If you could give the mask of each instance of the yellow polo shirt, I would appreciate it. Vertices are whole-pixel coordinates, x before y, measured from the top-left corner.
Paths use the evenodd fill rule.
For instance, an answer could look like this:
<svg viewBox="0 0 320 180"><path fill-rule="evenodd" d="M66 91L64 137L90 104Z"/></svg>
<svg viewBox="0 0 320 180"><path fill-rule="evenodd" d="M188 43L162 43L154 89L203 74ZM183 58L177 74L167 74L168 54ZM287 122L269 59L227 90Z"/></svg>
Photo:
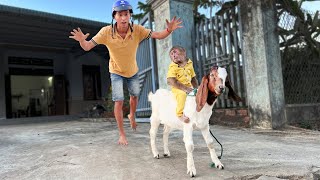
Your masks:
<svg viewBox="0 0 320 180"><path fill-rule="evenodd" d="M187 63L184 67L179 67L178 64L177 64L173 62L170 63L169 68L167 75L167 78L172 77L176 78L179 82L189 87L192 87L191 80L192 78L196 76L193 66L193 64L191 60L189 59ZM172 87L172 89L176 89L174 88Z"/></svg>
<svg viewBox="0 0 320 180"><path fill-rule="evenodd" d="M116 30L112 38L112 29L111 25L103 27L92 39L91 41L96 44L101 44L105 45L108 49L110 58L109 63L109 72L117 74L126 77L131 77L139 71L136 59L136 55L139 44L142 40L150 38L151 34L151 30L137 24L133 25L133 26L133 31L132 33L129 27L126 37L123 39Z"/></svg>

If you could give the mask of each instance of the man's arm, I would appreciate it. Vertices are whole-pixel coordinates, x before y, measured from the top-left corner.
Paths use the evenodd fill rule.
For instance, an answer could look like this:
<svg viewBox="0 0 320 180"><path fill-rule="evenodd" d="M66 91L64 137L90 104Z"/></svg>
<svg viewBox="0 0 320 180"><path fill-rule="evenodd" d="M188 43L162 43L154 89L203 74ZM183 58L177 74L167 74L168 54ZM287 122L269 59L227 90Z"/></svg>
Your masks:
<svg viewBox="0 0 320 180"><path fill-rule="evenodd" d="M88 51L92 49L92 48L96 46L95 45L92 41L87 41L86 39L89 35L89 33L88 33L84 35L80 28L76 28L78 29L73 29L72 33L71 31L70 33L73 35L68 37L71 38L79 42L81 47L84 49L82 50Z"/></svg>
<svg viewBox="0 0 320 180"><path fill-rule="evenodd" d="M172 31L168 30L168 28L164 30L159 32L152 32L152 33L151 37L155 39L163 39L170 35Z"/></svg>
<svg viewBox="0 0 320 180"><path fill-rule="evenodd" d="M96 46L90 39L90 41L84 40L80 42L79 41L81 48L82 46L83 50L88 51L92 49L92 48Z"/></svg>
<svg viewBox="0 0 320 180"><path fill-rule="evenodd" d="M181 90L187 93L189 93L194 89L189 87L188 87L179 82L176 78L172 77L168 77L167 80L167 84L171 86Z"/></svg>
<svg viewBox="0 0 320 180"><path fill-rule="evenodd" d="M171 21L170 23L166 18L166 20L167 28L165 30L157 32L152 32L152 33L151 37L157 39L163 39L170 35L173 31L179 28L180 28L184 27L179 25L182 23L182 22L180 18L177 19L175 16Z"/></svg>

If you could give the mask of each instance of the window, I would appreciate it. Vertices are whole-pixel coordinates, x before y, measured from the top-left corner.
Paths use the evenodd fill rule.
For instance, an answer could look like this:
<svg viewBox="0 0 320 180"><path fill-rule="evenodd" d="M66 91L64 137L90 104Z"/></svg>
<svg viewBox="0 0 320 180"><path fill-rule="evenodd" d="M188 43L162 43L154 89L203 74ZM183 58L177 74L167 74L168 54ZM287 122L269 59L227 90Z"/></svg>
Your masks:
<svg viewBox="0 0 320 180"><path fill-rule="evenodd" d="M100 67L98 66L94 66L84 65L82 66L83 80L83 88L84 96L83 94L84 100L97 100L101 98L101 84L100 71Z"/></svg>

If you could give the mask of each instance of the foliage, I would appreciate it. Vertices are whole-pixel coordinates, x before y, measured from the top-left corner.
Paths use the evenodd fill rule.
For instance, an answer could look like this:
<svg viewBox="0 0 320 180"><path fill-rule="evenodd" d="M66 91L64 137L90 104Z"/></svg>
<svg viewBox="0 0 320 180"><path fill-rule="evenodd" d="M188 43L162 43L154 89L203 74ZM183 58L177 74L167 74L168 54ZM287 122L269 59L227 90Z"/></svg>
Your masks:
<svg viewBox="0 0 320 180"><path fill-rule="evenodd" d="M138 4L137 8L141 11L141 13L132 15L132 18L135 20L140 21L144 16L150 12L151 14L152 19L153 17L153 13L151 12L153 12L151 8L151 5L150 4L146 4L142 2L139 1Z"/></svg>
<svg viewBox="0 0 320 180"><path fill-rule="evenodd" d="M194 14L195 22L198 22L205 19L206 17L205 15L198 12L198 10L199 8L210 9L210 14L212 17L212 9L214 6L218 6L223 4L224 1L222 0L195 0L194 4L193 5ZM139 1L138 3L138 7L137 7L141 12L142 13L132 15L133 19L139 21L143 18L146 14L151 13L151 18L153 18L153 12L150 4L146 4L142 2Z"/></svg>
<svg viewBox="0 0 320 180"><path fill-rule="evenodd" d="M313 17L308 13L304 13L301 8L302 3L306 1L317 1L315 0L302 0L298 1L292 0L264 0L263 3L275 3L277 8L277 17L279 22L281 17L285 12L296 18L293 29L287 30L282 27L278 26L278 31L282 41L279 46L284 48L284 52L283 54L285 57L288 47L295 45L302 42L306 44L307 48L311 50L313 58L320 58L320 43L316 39L320 34L320 26L319 11L317 11ZM195 0L193 5L193 9L194 13L195 23L205 20L206 16L198 12L199 8L210 9L210 17L212 17L212 11L213 7L217 6L221 6L220 10L215 14L221 15L228 10L238 5L239 0L224 2L224 0ZM141 20L147 13L152 12L151 5L149 4L145 4L139 1L138 4L138 8L143 12L132 16L136 20Z"/></svg>
<svg viewBox="0 0 320 180"><path fill-rule="evenodd" d="M110 85L108 92L105 97L104 107L106 108L106 112L105 116L108 117L114 117L114 103L112 99L112 88ZM124 88L124 97L123 110L123 114L125 118L126 116L126 115L130 113L130 101L129 103L130 96L126 86Z"/></svg>
<svg viewBox="0 0 320 180"><path fill-rule="evenodd" d="M210 9L210 17L212 17L212 10L214 6L220 6L225 2L222 0L195 0L193 6L194 12L198 12L198 10L199 8Z"/></svg>
<svg viewBox="0 0 320 180"><path fill-rule="evenodd" d="M195 23L199 22L205 19L207 17L204 15L199 13L199 8L209 9L210 11L210 19L212 16L212 11L213 7L217 6L221 6L222 5L224 1L222 0L195 0L193 4L193 14L194 12Z"/></svg>
<svg viewBox="0 0 320 180"><path fill-rule="evenodd" d="M286 56L289 47L300 43L304 43L311 52L313 58L320 58L320 43L315 39L318 38L320 34L320 27L319 12L318 10L312 18L312 14L306 13L306 14L302 11L301 6L303 2L308 0L302 0L298 2L290 0L282 0L277 2L277 7L278 11L277 16L279 19L285 12L296 18L294 24L293 29L288 30L278 26L279 34L282 40L282 43L280 43L280 47L284 47L283 56Z"/></svg>
<svg viewBox="0 0 320 180"><path fill-rule="evenodd" d="M284 57L287 53L288 47L304 42L309 50L310 49L313 58L320 58L320 42L316 41L320 34L320 26L319 11L317 11L313 17L308 13L304 13L301 8L302 3L308 1L317 1L315 0L302 0L298 1L292 0L264 0L263 3L268 4L275 3L277 10L277 17L279 22L281 17L285 12L296 18L293 29L287 30L282 27L278 26L278 31L282 41L279 46L284 48ZM212 8L213 6L220 5L221 9L215 14L222 15L228 10L238 5L239 0L236 0L223 3L223 1L203 0L196 0L193 6L195 12L197 12L199 7L208 8ZM196 14L197 21L202 20L197 13Z"/></svg>
<svg viewBox="0 0 320 180"><path fill-rule="evenodd" d="M194 19L195 23L197 23L205 20L206 18L206 16L205 15L198 12L193 12L194 14Z"/></svg>

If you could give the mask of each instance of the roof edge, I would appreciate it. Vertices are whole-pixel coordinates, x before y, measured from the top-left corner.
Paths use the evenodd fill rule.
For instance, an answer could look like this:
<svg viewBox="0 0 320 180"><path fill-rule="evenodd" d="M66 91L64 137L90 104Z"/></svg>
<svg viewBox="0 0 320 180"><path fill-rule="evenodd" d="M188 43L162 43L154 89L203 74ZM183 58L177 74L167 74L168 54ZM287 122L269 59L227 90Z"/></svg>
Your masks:
<svg viewBox="0 0 320 180"><path fill-rule="evenodd" d="M37 16L45 18L57 20L61 21L65 21L85 24L89 25L100 26L104 26L109 23L104 22L94 21L95 20L90 20L79 18L68 16L61 15L52 13L34 10L23 8L11 6L4 5L0 4L0 12L6 12L19 14L28 15Z"/></svg>

